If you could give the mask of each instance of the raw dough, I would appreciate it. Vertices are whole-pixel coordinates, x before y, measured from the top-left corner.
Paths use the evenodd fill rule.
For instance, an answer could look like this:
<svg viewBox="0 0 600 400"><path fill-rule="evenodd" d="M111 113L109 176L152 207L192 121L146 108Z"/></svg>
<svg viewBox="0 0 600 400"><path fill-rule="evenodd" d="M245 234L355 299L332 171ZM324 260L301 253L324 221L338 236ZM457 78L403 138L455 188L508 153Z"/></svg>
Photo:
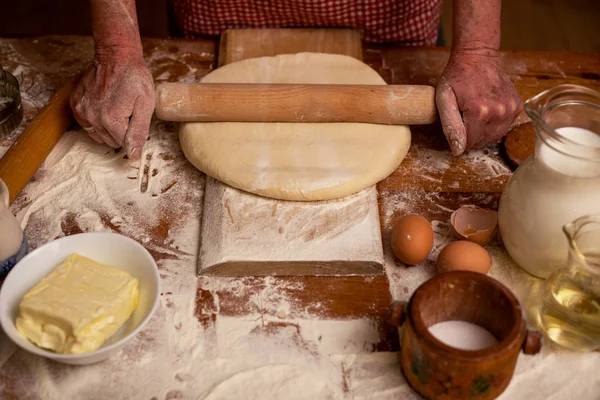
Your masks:
<svg viewBox="0 0 600 400"><path fill-rule="evenodd" d="M181 124L180 137L183 151L192 164L208 175L236 188L267 197L301 201L334 199L353 194L378 182L392 173L405 157L410 145L410 129L405 126L349 123L185 123ZM207 75L202 82L269 83L319 83L384 85L385 81L370 67L358 60L348 56L316 53L301 53L250 59L226 65Z"/></svg>

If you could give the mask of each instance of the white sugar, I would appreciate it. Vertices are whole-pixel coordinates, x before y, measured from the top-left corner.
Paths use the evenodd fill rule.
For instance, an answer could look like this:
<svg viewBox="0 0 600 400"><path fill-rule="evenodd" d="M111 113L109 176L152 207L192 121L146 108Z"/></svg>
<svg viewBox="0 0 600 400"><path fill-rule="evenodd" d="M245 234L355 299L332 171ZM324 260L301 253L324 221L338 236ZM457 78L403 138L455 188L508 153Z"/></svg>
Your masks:
<svg viewBox="0 0 600 400"><path fill-rule="evenodd" d="M459 349L468 350L478 350L493 346L499 341L487 330L475 324L464 321L455 320L453 321L446 321L435 324L428 329L431 334L439 340L448 345Z"/></svg>

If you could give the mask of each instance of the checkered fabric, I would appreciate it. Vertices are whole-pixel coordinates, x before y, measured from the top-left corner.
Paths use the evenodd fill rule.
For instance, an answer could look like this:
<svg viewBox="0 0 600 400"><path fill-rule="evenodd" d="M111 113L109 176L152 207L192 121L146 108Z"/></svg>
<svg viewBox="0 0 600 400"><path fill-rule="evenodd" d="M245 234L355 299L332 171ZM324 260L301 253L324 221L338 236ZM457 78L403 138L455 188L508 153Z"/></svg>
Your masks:
<svg viewBox="0 0 600 400"><path fill-rule="evenodd" d="M401 42L407 46L434 46L436 42L442 0L172 0L175 19L186 37L201 35L219 35L228 28L327 27L357 28L361 30L365 41L378 43L389 42Z"/></svg>

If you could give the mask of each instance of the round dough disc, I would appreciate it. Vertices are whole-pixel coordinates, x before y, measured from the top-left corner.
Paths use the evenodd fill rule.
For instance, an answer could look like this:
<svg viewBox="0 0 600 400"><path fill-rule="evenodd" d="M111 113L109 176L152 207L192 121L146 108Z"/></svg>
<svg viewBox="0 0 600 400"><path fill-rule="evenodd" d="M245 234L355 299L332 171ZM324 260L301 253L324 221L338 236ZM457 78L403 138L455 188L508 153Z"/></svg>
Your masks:
<svg viewBox="0 0 600 400"><path fill-rule="evenodd" d="M262 196L285 200L308 201L341 198L371 186L390 175L399 165L406 155L410 145L410 129L404 126L352 123L226 123L182 123L180 131L180 140L185 155L192 164L205 173L233 187ZM348 56L316 53L295 54L249 59L226 65L208 74L202 81L214 83L304 83L363 84L384 85L385 81L370 67L358 60Z"/></svg>

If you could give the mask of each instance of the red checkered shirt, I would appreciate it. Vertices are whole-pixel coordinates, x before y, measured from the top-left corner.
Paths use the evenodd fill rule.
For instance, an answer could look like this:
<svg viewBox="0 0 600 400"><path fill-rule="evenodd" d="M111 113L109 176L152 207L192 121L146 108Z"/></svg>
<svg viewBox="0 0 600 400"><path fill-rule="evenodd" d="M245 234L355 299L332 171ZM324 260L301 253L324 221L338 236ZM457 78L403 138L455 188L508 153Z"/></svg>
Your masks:
<svg viewBox="0 0 600 400"><path fill-rule="evenodd" d="M219 35L228 28L329 27L357 28L361 30L365 41L378 43L387 42L401 42L407 46L432 46L436 44L442 0L172 0L175 18L184 35L190 37L198 35Z"/></svg>

